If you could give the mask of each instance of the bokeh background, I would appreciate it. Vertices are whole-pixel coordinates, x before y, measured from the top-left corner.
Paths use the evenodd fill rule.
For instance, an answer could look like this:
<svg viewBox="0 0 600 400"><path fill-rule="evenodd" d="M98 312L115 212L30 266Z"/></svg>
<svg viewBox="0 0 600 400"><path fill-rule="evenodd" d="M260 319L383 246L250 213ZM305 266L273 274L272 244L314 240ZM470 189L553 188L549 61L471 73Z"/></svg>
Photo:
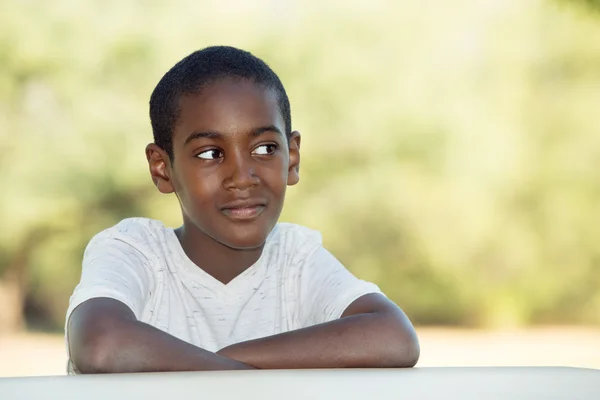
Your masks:
<svg viewBox="0 0 600 400"><path fill-rule="evenodd" d="M94 234L129 216L153 217L175 227L181 222L176 198L159 194L150 181L143 147L152 140L148 114L148 98L158 80L174 63L196 49L219 43L241 47L264 59L280 75L291 99L293 127L303 132L301 184L290 189L282 219L323 231L325 245L358 276L375 282L404 309L422 333L422 365L565 365L600 367L600 0L319 1L54 0L0 0L0 376L64 373L64 346L61 336L68 299L79 278L83 249Z"/></svg>

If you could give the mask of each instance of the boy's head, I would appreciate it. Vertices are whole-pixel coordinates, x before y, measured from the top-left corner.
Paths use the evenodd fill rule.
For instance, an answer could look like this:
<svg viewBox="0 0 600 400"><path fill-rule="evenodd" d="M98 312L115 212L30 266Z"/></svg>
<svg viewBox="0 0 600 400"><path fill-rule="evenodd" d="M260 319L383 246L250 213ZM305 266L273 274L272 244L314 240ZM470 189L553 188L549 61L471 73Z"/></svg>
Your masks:
<svg viewBox="0 0 600 400"><path fill-rule="evenodd" d="M260 247L276 223L282 210L287 185L295 185L298 180L300 134L292 131L289 101L279 78L264 62L247 52L229 47L210 47L192 54L180 61L160 80L151 97L150 114L155 142L147 145L146 152L153 181L162 193L176 193L181 205L186 233L194 236L196 240L214 240L230 248L249 249Z"/></svg>

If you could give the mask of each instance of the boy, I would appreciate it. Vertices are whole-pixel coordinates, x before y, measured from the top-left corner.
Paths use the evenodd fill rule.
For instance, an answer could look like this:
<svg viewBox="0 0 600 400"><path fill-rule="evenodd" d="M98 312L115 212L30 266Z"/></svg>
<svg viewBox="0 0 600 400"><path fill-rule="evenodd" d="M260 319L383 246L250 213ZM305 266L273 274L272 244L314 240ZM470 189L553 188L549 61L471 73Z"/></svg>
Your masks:
<svg viewBox="0 0 600 400"><path fill-rule="evenodd" d="M413 367L419 358L419 347L414 328L400 308L386 298L374 284L355 279L322 245L319 233L293 224L278 223L287 186L299 183L300 133L291 130L290 103L280 80L264 62L249 53L230 47L212 47L193 53L178 63L161 79L151 96L149 112L155 141L145 148L151 176L160 193L176 193L182 211L183 225L176 229L167 228L157 221L143 218L129 218L93 237L85 251L81 281L72 295L67 313L66 333L70 373L93 373L281 368Z"/></svg>

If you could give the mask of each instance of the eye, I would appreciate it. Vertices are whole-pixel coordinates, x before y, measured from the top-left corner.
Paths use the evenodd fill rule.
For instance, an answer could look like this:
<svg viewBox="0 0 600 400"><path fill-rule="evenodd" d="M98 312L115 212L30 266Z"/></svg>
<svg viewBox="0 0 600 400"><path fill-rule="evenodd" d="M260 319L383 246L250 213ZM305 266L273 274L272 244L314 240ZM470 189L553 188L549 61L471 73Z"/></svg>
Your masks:
<svg viewBox="0 0 600 400"><path fill-rule="evenodd" d="M196 157L201 159L210 160L214 160L220 158L222 158L223 154L222 151L215 149L211 149L202 152L197 155Z"/></svg>
<svg viewBox="0 0 600 400"><path fill-rule="evenodd" d="M268 155L272 154L276 151L277 147L277 145L273 144L264 144L266 145L261 145L255 148L255 149L252 154L261 155Z"/></svg>

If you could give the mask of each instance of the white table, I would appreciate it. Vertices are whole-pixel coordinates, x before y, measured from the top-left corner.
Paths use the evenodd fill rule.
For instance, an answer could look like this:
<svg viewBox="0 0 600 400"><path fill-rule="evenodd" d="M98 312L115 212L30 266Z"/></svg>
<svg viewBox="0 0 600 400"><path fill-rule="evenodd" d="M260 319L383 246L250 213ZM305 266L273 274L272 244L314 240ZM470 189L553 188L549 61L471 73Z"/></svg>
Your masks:
<svg viewBox="0 0 600 400"><path fill-rule="evenodd" d="M390 399L459 399L463 400L508 399L563 399L567 400L588 399L600 400L600 370L562 367L470 367L466 368L426 368L404 369L304 370L161 373L79 376L9 378L0 379L0 400L25 399L90 400L145 399L175 400L180 399L259 399L263 400L288 399L354 399L367 400Z"/></svg>

